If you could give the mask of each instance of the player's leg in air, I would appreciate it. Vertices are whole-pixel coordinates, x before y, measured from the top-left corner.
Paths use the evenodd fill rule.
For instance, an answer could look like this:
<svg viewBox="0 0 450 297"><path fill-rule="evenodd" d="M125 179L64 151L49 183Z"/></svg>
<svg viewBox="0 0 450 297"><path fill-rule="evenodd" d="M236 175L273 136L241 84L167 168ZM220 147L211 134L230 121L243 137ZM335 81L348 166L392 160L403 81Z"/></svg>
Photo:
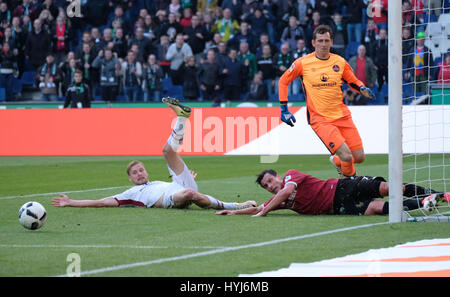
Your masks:
<svg viewBox="0 0 450 297"><path fill-rule="evenodd" d="M168 105L173 110L177 116L176 122L167 142L163 148L163 154L167 164L168 168L173 180L186 188L172 195L171 207L180 208L186 207L193 203L203 208L226 209L232 210L250 207L258 205L255 201L247 201L243 203L233 203L223 202L209 195L202 194L198 192L198 186L195 181L196 173L190 171L177 151L183 140L186 122L191 113L191 108L181 103L177 99L169 97L165 97L161 100ZM166 205L161 206L166 208Z"/></svg>

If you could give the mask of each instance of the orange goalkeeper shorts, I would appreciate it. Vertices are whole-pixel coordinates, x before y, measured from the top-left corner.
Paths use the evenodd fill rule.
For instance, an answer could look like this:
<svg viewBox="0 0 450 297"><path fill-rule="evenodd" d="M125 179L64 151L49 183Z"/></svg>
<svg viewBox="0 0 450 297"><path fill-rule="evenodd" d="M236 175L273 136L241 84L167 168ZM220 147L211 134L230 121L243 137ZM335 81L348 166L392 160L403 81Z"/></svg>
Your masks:
<svg viewBox="0 0 450 297"><path fill-rule="evenodd" d="M310 121L311 127L332 154L335 154L336 150L345 142L352 151L363 148L362 140L356 127L350 115L346 117L330 121L320 118L316 118Z"/></svg>

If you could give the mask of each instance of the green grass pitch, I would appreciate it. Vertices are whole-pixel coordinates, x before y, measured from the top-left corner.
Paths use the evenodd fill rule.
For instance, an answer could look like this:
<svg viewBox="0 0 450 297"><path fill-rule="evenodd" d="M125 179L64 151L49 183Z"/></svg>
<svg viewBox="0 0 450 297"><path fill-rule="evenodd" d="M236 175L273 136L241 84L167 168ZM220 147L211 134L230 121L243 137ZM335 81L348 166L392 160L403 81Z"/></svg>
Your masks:
<svg viewBox="0 0 450 297"><path fill-rule="evenodd" d="M75 253L79 255L82 276L234 276L284 268L295 262L312 262L423 239L450 237L450 229L448 223L416 223L380 224L388 221L388 216L302 216L290 211L274 212L263 218L254 218L247 216L216 216L213 210L204 210L192 205L189 210L129 208L56 208L51 205L50 200L59 193L67 193L73 199L97 199L121 192L131 185L126 176L125 168L129 161L136 159L143 160L152 180L170 180L163 157L0 157L0 276L50 276L65 275L71 262L67 260L68 254ZM224 201L243 201L251 199L263 204L271 195L254 184L255 176L264 169L273 168L282 174L291 167L320 178L333 178L337 175L326 156L280 156L276 163L262 164L258 156L241 156L195 157L183 157L189 168L197 172L200 192L212 195ZM18 210L26 201L39 201L46 208L48 216L45 224L41 229L34 231L27 230L18 223ZM379 175L388 177L387 155L368 155L364 164L357 166L358 175ZM327 232L362 225L371 226L338 232Z"/></svg>

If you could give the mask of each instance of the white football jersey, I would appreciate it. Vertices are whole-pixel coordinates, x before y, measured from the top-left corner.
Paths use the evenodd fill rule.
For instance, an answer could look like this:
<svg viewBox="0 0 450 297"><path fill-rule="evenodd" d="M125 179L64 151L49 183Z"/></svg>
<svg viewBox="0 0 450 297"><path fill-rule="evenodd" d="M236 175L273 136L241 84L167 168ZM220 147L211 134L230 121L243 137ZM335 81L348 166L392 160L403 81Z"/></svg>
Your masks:
<svg viewBox="0 0 450 297"><path fill-rule="evenodd" d="M162 196L170 196L184 189L184 187L174 182L152 181L142 185L138 185L131 188L120 194L114 196L118 202L120 206L138 206L151 208Z"/></svg>

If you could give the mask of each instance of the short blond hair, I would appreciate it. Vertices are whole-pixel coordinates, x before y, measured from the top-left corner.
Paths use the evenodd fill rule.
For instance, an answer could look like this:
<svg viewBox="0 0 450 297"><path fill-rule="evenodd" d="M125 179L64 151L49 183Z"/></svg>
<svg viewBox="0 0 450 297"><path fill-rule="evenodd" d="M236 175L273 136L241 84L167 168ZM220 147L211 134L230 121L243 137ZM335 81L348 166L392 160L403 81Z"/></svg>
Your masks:
<svg viewBox="0 0 450 297"><path fill-rule="evenodd" d="M138 164L142 164L143 166L143 163L142 162L137 160L134 160L130 162L127 166L126 170L128 177L130 174L131 168L136 165Z"/></svg>

